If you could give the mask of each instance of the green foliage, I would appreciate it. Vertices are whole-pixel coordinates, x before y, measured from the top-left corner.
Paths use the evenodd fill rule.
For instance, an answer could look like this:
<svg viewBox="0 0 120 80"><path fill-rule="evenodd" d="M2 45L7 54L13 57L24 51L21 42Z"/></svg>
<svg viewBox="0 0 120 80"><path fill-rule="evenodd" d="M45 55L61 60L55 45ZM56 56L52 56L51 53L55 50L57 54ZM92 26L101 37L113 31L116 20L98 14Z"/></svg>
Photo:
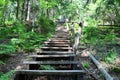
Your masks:
<svg viewBox="0 0 120 80"><path fill-rule="evenodd" d="M96 27L94 27L88 26L90 27L85 27L83 30L83 36L84 36L82 40L84 43L88 43L93 44L93 45L97 43L97 41L100 37L100 29Z"/></svg>
<svg viewBox="0 0 120 80"><path fill-rule="evenodd" d="M113 31L111 32L105 36L104 40L106 41L104 42L111 42L113 45L116 41L114 40L116 40L116 36L114 32Z"/></svg>
<svg viewBox="0 0 120 80"><path fill-rule="evenodd" d="M42 16L39 17L38 23L41 28L41 33L46 34L44 33L54 32L55 30L56 25L53 21L46 17L42 15Z"/></svg>
<svg viewBox="0 0 120 80"><path fill-rule="evenodd" d="M0 30L0 40L4 40L2 39L8 38L8 37L12 32L10 27L1 27ZM6 30L6 28L7 28L7 29ZM3 35L4 35L4 36L3 37Z"/></svg>
<svg viewBox="0 0 120 80"><path fill-rule="evenodd" d="M37 47L39 47L42 42L45 41L47 36L40 34L39 34L35 32L29 31L31 32L25 32L25 33L20 35L19 38L13 38L12 37L11 42L17 49L21 49L27 51L31 51L35 49Z"/></svg>
<svg viewBox="0 0 120 80"><path fill-rule="evenodd" d="M56 69L52 66L48 65L40 65L40 69L45 70L54 70Z"/></svg>
<svg viewBox="0 0 120 80"><path fill-rule="evenodd" d="M24 24L23 26L23 24L19 22L15 22L14 25L11 26L11 31L12 29L13 34L18 34L16 35L20 36L26 32L26 28Z"/></svg>
<svg viewBox="0 0 120 80"><path fill-rule="evenodd" d="M111 50L109 50L104 59L105 62L110 63L115 62L113 61L117 58L116 53L113 49Z"/></svg>
<svg viewBox="0 0 120 80"><path fill-rule="evenodd" d="M0 61L0 65L6 64L2 61Z"/></svg>
<svg viewBox="0 0 120 80"><path fill-rule="evenodd" d="M89 68L90 66L88 62L87 61L83 61L82 64L83 67L85 68Z"/></svg>
<svg viewBox="0 0 120 80"><path fill-rule="evenodd" d="M14 72L14 70L12 70L6 73L7 74L3 74L0 76L0 80L10 80L10 79Z"/></svg>
<svg viewBox="0 0 120 80"><path fill-rule="evenodd" d="M119 67L115 67L111 70L114 71L116 73L120 74L120 68Z"/></svg>
<svg viewBox="0 0 120 80"><path fill-rule="evenodd" d="M3 76L3 72L0 72L0 78L1 76L2 74Z"/></svg>
<svg viewBox="0 0 120 80"><path fill-rule="evenodd" d="M88 27L84 27L83 30L83 36L81 40L82 42L86 44L87 43L93 45L99 45L104 46L104 45L109 43L110 44L116 44L116 36L114 32L109 30L103 30L100 28L99 27L87 26Z"/></svg>
<svg viewBox="0 0 120 80"><path fill-rule="evenodd" d="M4 44L1 44L0 47L0 55L3 54L11 54L16 52L16 48L14 46L10 45L6 44L8 45Z"/></svg>

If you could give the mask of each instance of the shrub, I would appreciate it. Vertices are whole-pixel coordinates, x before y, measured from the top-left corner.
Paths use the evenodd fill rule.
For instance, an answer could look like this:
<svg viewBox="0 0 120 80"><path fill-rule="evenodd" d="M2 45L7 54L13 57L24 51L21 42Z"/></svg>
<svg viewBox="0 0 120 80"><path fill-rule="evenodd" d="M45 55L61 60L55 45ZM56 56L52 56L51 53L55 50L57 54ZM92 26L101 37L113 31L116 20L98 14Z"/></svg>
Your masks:
<svg viewBox="0 0 120 80"><path fill-rule="evenodd" d="M38 25L41 29L41 33L46 34L44 33L54 32L55 30L56 25L53 21L46 17L42 15L43 16L40 16L37 23L38 23Z"/></svg>
<svg viewBox="0 0 120 80"><path fill-rule="evenodd" d="M16 52L16 48L12 45L8 44L1 44L0 47L0 55L3 54L11 54Z"/></svg>
<svg viewBox="0 0 120 80"><path fill-rule="evenodd" d="M82 64L83 67L85 68L89 68L90 66L88 62L87 61L83 61Z"/></svg>
<svg viewBox="0 0 120 80"><path fill-rule="evenodd" d="M99 27L95 27L87 26L89 27L84 27L83 30L83 36L81 40L82 42L86 44L97 45L103 45L103 46L108 43L110 43L114 44L116 42L115 39L116 41L116 36L114 32L112 31L110 31L106 33L106 31L104 31L100 28Z"/></svg>
<svg viewBox="0 0 120 80"><path fill-rule="evenodd" d="M98 39L100 38L100 36L101 30L99 28L95 27L92 27L91 26L83 28L83 37L82 41L85 43L96 44Z"/></svg>
<svg viewBox="0 0 120 80"><path fill-rule="evenodd" d="M3 74L0 76L0 80L10 80L10 79L14 72L14 70L12 70L6 73L7 74Z"/></svg>
<svg viewBox="0 0 120 80"><path fill-rule="evenodd" d="M115 62L113 61L117 58L116 53L112 48L111 50L109 50L104 59L105 62L110 63Z"/></svg>

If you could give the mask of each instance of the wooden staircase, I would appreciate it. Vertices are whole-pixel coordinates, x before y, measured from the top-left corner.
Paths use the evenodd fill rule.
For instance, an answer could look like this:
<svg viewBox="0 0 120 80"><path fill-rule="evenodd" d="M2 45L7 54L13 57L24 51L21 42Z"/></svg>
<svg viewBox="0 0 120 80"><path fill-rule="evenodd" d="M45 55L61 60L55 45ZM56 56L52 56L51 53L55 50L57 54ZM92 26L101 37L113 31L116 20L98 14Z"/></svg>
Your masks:
<svg viewBox="0 0 120 80"><path fill-rule="evenodd" d="M60 25L58 28L57 26L57 31L55 33L52 38L45 42L44 41L44 45L45 46L41 47L41 51L36 53L37 54L30 55L27 57L32 58L32 60L24 61L23 64L27 65L27 69L19 70L16 71L15 75L14 80L84 80L83 77L85 73L85 71L81 69L81 68L77 66L80 62L80 61L75 60L75 56L76 56L73 52L73 50L71 46L70 47L70 42L68 33L63 27L62 29ZM46 70L42 70L41 65L48 66L48 65L55 68L56 69L48 70L50 69Z"/></svg>

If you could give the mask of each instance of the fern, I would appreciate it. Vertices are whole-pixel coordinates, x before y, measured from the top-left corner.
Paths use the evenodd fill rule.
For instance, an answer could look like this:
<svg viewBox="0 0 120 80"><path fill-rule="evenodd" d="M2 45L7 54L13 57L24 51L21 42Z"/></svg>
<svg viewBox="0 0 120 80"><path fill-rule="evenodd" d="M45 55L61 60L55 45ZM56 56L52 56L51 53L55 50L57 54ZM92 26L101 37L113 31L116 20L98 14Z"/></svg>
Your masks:
<svg viewBox="0 0 120 80"><path fill-rule="evenodd" d="M110 63L115 62L113 61L117 58L116 53L113 49L111 50L109 50L109 51L105 57L104 60L105 62Z"/></svg>
<svg viewBox="0 0 120 80"><path fill-rule="evenodd" d="M2 61L0 61L0 65L6 64Z"/></svg>
<svg viewBox="0 0 120 80"><path fill-rule="evenodd" d="M5 74L2 74L0 78L0 80L10 80L11 77L15 71L13 70L10 71Z"/></svg>
<svg viewBox="0 0 120 80"><path fill-rule="evenodd" d="M0 47L0 54L11 54L16 52L16 48L12 45L6 44L1 44Z"/></svg>
<svg viewBox="0 0 120 80"><path fill-rule="evenodd" d="M48 65L40 65L40 69L45 70L54 70L56 69L52 66Z"/></svg>

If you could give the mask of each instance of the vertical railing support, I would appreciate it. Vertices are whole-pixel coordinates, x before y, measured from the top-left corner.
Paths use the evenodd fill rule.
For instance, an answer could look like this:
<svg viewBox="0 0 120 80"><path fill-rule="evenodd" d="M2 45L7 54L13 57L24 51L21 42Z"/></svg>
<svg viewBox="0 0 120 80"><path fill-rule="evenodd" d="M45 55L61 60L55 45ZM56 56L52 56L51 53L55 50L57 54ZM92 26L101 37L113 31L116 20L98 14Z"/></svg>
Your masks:
<svg viewBox="0 0 120 80"><path fill-rule="evenodd" d="M82 30L83 24L82 26L82 22L81 22L77 24L79 24L78 32L76 36L75 37L75 42L73 47L75 55L78 49L79 42Z"/></svg>

